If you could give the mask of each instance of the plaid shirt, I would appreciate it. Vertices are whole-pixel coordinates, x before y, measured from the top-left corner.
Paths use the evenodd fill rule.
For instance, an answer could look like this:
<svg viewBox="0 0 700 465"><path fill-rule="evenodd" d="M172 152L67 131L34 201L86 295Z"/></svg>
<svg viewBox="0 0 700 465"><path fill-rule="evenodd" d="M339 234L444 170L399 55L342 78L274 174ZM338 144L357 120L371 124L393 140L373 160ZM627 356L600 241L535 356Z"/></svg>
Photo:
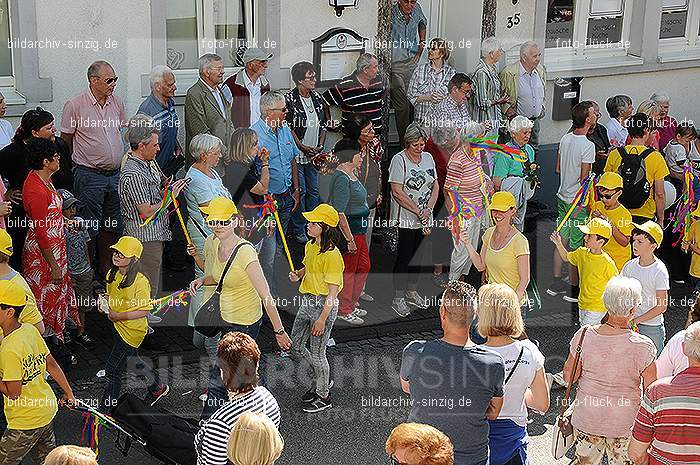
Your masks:
<svg viewBox="0 0 700 465"><path fill-rule="evenodd" d="M426 119L425 126L430 127L441 127L450 126L462 129L467 123L472 120L470 110L470 106L468 101L459 106L449 95L439 103L435 105L431 116Z"/></svg>
<svg viewBox="0 0 700 465"><path fill-rule="evenodd" d="M429 95L435 92L439 93L446 97L448 93L447 86L450 80L455 73L455 69L446 63L439 70L435 70L429 61L423 65L416 68L409 85L407 92L408 99L414 105L415 111L415 122L423 125L433 110L436 105L432 102L427 102L417 103L417 97L425 95Z"/></svg>

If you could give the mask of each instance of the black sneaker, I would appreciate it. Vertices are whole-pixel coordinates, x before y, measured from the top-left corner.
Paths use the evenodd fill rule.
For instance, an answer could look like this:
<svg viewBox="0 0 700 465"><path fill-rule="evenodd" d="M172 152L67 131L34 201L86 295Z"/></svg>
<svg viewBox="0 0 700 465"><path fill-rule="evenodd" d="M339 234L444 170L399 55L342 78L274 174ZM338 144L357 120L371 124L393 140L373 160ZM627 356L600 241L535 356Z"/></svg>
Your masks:
<svg viewBox="0 0 700 465"><path fill-rule="evenodd" d="M331 408L332 406L330 395L324 399L316 394L314 399L303 407L303 411L309 413L314 413L322 411Z"/></svg>
<svg viewBox="0 0 700 465"><path fill-rule="evenodd" d="M563 296L562 297L564 301L571 303L578 303L579 287L577 286L571 286L569 292L568 292Z"/></svg>
<svg viewBox="0 0 700 465"><path fill-rule="evenodd" d="M307 403L309 403L316 399L317 395L315 389L315 387L311 387L302 397L302 402ZM331 380L329 382L329 391L333 386L335 381Z"/></svg>
<svg viewBox="0 0 700 465"><path fill-rule="evenodd" d="M565 282L560 278L555 278L552 283L546 291L547 294L551 296L555 296L566 293L571 286Z"/></svg>
<svg viewBox="0 0 700 465"><path fill-rule="evenodd" d="M87 335L88 334L84 332L79 334L75 337L75 341L85 346L91 346L93 343L92 339Z"/></svg>
<svg viewBox="0 0 700 465"><path fill-rule="evenodd" d="M147 405L153 406L162 398L168 395L170 391L170 387L167 385L161 385L160 389L154 393L148 393L144 401Z"/></svg>

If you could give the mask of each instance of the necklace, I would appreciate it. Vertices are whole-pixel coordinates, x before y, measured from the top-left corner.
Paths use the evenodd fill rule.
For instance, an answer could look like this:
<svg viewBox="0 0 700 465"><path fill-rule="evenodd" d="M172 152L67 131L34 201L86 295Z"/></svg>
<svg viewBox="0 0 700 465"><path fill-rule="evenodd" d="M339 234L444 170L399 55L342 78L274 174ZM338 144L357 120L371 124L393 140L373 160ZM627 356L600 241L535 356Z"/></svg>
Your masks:
<svg viewBox="0 0 700 465"><path fill-rule="evenodd" d="M606 321L604 324L605 325L615 329L622 330L627 330L627 328L623 328L616 326L613 325Z"/></svg>

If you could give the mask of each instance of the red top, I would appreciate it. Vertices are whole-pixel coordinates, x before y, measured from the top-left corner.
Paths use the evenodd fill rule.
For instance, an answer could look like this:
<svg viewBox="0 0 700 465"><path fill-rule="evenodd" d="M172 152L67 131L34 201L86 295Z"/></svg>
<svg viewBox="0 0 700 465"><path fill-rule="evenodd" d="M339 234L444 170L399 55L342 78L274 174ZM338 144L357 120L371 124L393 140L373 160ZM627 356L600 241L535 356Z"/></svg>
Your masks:
<svg viewBox="0 0 700 465"><path fill-rule="evenodd" d="M447 174L447 165L451 154L441 148L435 144L431 137L426 142L424 150L432 155L435 165L437 178L440 188L440 195L442 195Z"/></svg>
<svg viewBox="0 0 700 465"><path fill-rule="evenodd" d="M51 226L46 219L49 217L48 210L53 200L52 193L50 189L39 176L36 171L32 170L27 177L23 185L22 198L27 217L30 221L36 236L37 241L42 249L47 249L51 248L51 242L49 238L48 230ZM61 224L63 219L61 214Z"/></svg>

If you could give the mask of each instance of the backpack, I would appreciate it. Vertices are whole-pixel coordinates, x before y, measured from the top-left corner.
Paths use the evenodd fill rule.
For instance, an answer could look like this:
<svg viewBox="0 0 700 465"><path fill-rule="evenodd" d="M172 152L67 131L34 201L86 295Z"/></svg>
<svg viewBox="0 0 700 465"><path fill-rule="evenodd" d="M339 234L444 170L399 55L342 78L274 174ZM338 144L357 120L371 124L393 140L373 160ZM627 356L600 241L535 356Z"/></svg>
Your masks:
<svg viewBox="0 0 700 465"><path fill-rule="evenodd" d="M645 158L656 150L653 148L647 148L640 154L628 154L624 146L622 146L617 148L621 158L621 162L618 171L623 181L623 191L619 199L620 203L628 209L636 209L642 207L649 197L651 190L651 185L647 179L646 174Z"/></svg>

